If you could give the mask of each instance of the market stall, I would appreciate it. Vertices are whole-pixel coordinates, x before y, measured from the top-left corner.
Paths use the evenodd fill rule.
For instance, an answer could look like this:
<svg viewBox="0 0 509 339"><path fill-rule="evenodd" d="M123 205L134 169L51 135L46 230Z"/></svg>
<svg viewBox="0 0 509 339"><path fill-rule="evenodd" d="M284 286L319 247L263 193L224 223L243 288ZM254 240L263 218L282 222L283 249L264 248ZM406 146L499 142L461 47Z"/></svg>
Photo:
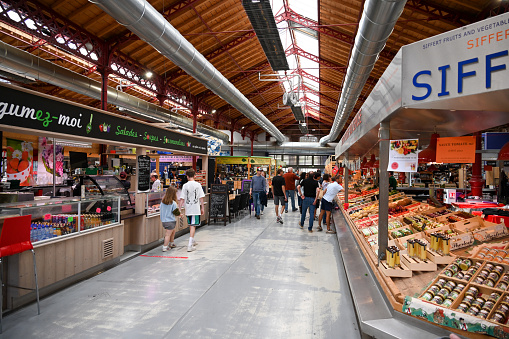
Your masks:
<svg viewBox="0 0 509 339"><path fill-rule="evenodd" d="M507 313L502 306L506 296L505 279L508 267L503 262L507 245L503 242L509 239L506 226L498 220L489 221L469 212L434 206L416 201L400 191L389 192L389 170L409 173L417 171L418 160L416 143L428 145L434 134L439 133L436 163L467 164L472 166L471 195L482 197L483 183L481 168L483 158L480 131L509 123L509 82L507 75L508 51L501 24L509 20L508 13L401 48L336 147L336 159L352 170L360 169L362 157L379 156L380 189L376 191L365 190L355 195L345 192L342 198L345 203L342 213L346 224L352 233L378 282L394 310L459 332L468 331L468 337L489 335L501 338L508 338ZM499 248L492 256L476 256L485 246ZM470 294L474 296L469 305L464 305ZM348 174L345 178L345 186L350 187ZM481 43L490 36L492 43Z"/></svg>
<svg viewBox="0 0 509 339"><path fill-rule="evenodd" d="M178 155L201 156L204 166L201 173L206 186L207 159L207 140L158 127L103 111L72 103L28 90L2 84L0 88L0 130L3 142L3 171L7 181L2 183L0 195L11 199L11 204L0 204L0 225L6 217L17 215L32 215L31 236L39 263L44 262L44 269L39 272L42 295L117 263L126 251L139 251L159 244L164 234L159 217L159 206L163 192L150 192L150 151L166 151ZM24 253L12 259L3 267L8 283L14 285L30 285L28 270L32 270L30 254ZM114 154L107 164L99 165L99 144L107 144L111 146L128 147L135 152L132 164L122 164ZM33 299L33 294L3 287L7 302L3 304L8 308L14 308ZM117 175L119 168L129 171L130 190L126 188ZM178 218L177 231L184 232L187 227L185 218ZM44 196L47 187L53 187L48 196ZM117 160L122 166L115 166L113 159Z"/></svg>

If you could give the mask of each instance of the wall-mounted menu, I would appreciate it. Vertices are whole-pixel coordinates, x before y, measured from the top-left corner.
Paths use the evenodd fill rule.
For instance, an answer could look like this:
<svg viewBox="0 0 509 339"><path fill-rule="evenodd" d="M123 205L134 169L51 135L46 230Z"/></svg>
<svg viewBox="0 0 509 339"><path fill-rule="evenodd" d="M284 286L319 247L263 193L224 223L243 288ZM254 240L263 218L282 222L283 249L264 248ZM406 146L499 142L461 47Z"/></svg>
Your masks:
<svg viewBox="0 0 509 339"><path fill-rule="evenodd" d="M138 175L138 192L145 192L150 190L150 157L145 155L141 155L139 156L138 157L137 167Z"/></svg>

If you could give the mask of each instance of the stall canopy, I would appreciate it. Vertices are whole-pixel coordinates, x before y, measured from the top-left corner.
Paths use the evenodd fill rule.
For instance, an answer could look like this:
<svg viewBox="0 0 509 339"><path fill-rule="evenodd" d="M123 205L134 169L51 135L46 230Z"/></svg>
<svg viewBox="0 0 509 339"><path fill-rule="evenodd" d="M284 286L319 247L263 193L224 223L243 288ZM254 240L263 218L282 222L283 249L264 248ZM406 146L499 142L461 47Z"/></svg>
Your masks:
<svg viewBox="0 0 509 339"><path fill-rule="evenodd" d="M421 146L428 144L432 133L436 130L442 137L460 136L509 123L509 57L508 53L509 39L509 13L501 15L405 46L396 55L359 111L336 147L336 158L341 157L347 150L350 158L364 156L367 152L378 153L378 132L380 123L384 121L390 122L391 139L400 139L419 138Z"/></svg>

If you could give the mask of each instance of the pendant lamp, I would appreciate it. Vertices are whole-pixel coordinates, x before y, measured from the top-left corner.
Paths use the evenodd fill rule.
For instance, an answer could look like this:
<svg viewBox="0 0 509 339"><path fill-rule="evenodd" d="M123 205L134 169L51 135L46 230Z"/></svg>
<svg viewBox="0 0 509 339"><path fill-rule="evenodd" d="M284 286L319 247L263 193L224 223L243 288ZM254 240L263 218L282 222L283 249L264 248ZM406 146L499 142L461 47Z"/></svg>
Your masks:
<svg viewBox="0 0 509 339"><path fill-rule="evenodd" d="M436 162L436 153L437 139L441 136L437 133L432 133L430 143L428 147L419 153L418 158L418 163L423 163Z"/></svg>
<svg viewBox="0 0 509 339"><path fill-rule="evenodd" d="M372 154L370 158L370 161L367 162L366 167L369 168L373 168L374 164L376 160L376 158L374 154Z"/></svg>
<svg viewBox="0 0 509 339"><path fill-rule="evenodd" d="M367 159L368 158L364 157L362 162L360 166L360 169L365 169L367 168L366 164L367 166Z"/></svg>
<svg viewBox="0 0 509 339"><path fill-rule="evenodd" d="M497 160L509 160L509 142L507 142L501 149L499 152Z"/></svg>
<svg viewBox="0 0 509 339"><path fill-rule="evenodd" d="M373 166L375 168L379 168L380 167L379 160L376 160Z"/></svg>

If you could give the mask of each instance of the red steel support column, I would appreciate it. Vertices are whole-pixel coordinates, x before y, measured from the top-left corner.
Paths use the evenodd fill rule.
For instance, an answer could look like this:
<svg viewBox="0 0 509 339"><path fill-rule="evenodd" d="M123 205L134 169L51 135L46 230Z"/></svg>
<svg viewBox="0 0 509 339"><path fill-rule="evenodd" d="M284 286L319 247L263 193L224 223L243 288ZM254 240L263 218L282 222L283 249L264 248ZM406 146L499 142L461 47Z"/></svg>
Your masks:
<svg viewBox="0 0 509 339"><path fill-rule="evenodd" d="M254 148L254 135L252 135L251 138L251 156L255 155L253 154Z"/></svg>
<svg viewBox="0 0 509 339"><path fill-rule="evenodd" d="M481 132L477 132L473 134L476 138L476 147L475 162L472 166L472 177L469 182L471 186L471 196L482 196L482 190L484 185L484 181L482 178L482 167L481 169L482 162L482 154L477 152L477 151L481 150Z"/></svg>

